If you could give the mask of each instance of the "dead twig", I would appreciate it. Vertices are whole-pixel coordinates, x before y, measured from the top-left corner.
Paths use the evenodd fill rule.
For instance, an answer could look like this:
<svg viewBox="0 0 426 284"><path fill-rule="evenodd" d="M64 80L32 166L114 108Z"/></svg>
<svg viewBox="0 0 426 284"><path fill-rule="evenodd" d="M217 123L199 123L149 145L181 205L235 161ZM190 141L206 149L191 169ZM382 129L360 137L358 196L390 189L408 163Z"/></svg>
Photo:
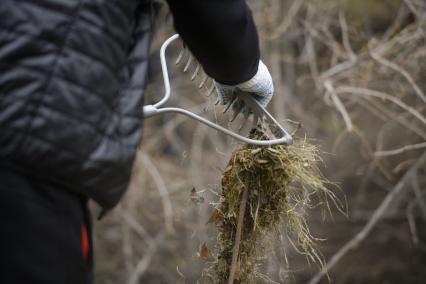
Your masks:
<svg viewBox="0 0 426 284"><path fill-rule="evenodd" d="M426 103L426 96L409 73L403 68L397 64L382 57L381 56L378 52L371 52L370 54L372 58L384 66L393 70L401 74L409 83L412 87L419 98L425 103Z"/></svg>
<svg viewBox="0 0 426 284"><path fill-rule="evenodd" d="M228 284L232 284L234 283L235 273L237 269L237 263L241 238L243 225L245 211L248 195L248 189L244 188L240 205L239 212L235 242L233 250L232 260L230 269L230 273L229 277Z"/></svg>
<svg viewBox="0 0 426 284"><path fill-rule="evenodd" d="M350 44L348 32L348 28L345 15L344 16L344 11L341 9L339 13L339 20L342 33L342 39L343 45L345 49L348 54L349 59L353 62L355 62L357 58Z"/></svg>
<svg viewBox="0 0 426 284"><path fill-rule="evenodd" d="M424 124L426 124L426 118L415 109L395 97L385 93L370 89L350 86L340 86L336 88L335 87L336 93L343 93L341 94L350 93L356 95L374 97L389 101L393 103L411 114Z"/></svg>
<svg viewBox="0 0 426 284"><path fill-rule="evenodd" d="M417 170L421 166L426 162L426 152L424 152L414 165L406 173L386 196L380 205L374 212L370 219L361 231L358 233L334 254L331 258L326 264L307 284L315 284L319 282L347 253L352 250L359 246L359 245L369 234L372 230L383 217L386 213L390 205L393 201L402 191L405 188L408 181Z"/></svg>
<svg viewBox="0 0 426 284"><path fill-rule="evenodd" d="M353 124L351 119L345 107L338 96L337 95L333 86L330 80L326 80L324 83L324 86L327 91L327 92L331 97L333 103L336 108L340 113L342 116L346 126L348 132L352 132L353 130Z"/></svg>
<svg viewBox="0 0 426 284"><path fill-rule="evenodd" d="M426 148L426 142L423 142L421 143L409 145L406 145L400 148L391 150L381 151L377 151L373 154L377 157L380 157L396 155L404 153L408 151L416 150L424 148Z"/></svg>

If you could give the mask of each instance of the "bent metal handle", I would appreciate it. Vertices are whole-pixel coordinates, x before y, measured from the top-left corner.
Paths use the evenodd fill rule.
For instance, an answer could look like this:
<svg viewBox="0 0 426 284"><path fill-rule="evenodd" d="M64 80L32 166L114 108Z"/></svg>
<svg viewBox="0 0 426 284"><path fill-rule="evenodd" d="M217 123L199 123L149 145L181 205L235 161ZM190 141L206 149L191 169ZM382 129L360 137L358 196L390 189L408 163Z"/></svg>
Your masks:
<svg viewBox="0 0 426 284"><path fill-rule="evenodd" d="M166 58L166 48L173 42L180 37L177 33L166 40L163 44L160 50L160 56L165 92L164 96L158 103L151 105L145 105L143 108L143 112L145 119L156 115L173 112L185 115L208 126L234 138L235 139L247 144L262 146L266 146L278 144L292 144L292 136L275 120L273 116L254 99L248 95L241 95L242 100L258 113L262 113L270 121L278 127L282 131L283 137L269 140L256 140L245 137L200 116L192 112L185 109L174 107L162 107L170 98L171 92L170 83Z"/></svg>

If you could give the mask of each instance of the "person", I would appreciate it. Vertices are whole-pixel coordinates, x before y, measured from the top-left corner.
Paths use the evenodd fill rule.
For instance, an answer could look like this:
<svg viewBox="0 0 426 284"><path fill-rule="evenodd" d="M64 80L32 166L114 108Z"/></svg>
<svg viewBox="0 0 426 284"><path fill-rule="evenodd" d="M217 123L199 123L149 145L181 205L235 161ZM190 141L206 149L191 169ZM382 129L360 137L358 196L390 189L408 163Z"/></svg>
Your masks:
<svg viewBox="0 0 426 284"><path fill-rule="evenodd" d="M2 218L0 244L0 283L93 283L93 256L90 215L86 203L90 198L107 210L112 209L124 194L130 178L133 160L141 140L143 116L142 111L143 97L148 64L147 60L152 32L152 18L157 6L153 0L1 0L0 11L0 212ZM175 28L210 77L214 79L223 103L229 101L236 90L240 89L255 97L265 106L273 95L272 79L265 65L260 61L259 40L251 12L244 0L167 0L173 16Z"/></svg>

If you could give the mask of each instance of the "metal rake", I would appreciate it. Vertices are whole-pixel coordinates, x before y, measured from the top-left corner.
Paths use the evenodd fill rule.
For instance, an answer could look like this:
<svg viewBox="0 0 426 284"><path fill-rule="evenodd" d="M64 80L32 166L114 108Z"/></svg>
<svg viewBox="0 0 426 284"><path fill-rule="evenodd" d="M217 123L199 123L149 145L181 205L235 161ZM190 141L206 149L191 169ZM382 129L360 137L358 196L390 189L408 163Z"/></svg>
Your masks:
<svg viewBox="0 0 426 284"><path fill-rule="evenodd" d="M171 97L171 90L166 57L166 51L170 44L178 39L180 35L176 34L166 40L161 47L160 54L161 65L165 90L163 98L157 103L150 105L144 105L143 110L144 117L148 118L156 115L168 113L177 113L182 114L191 118L231 137L243 143L260 146L267 146L279 144L292 144L292 137L263 106L258 103L251 95L243 92L236 93L234 98L225 106L223 113L226 113L230 108L235 110L230 122L234 121L241 112L245 120L238 130L240 130L244 127L250 116L253 116L252 124L251 128L255 128L259 125L268 121L268 124L279 130L281 137L267 140L257 140L246 137L230 129L224 127L186 109L175 107L163 107ZM195 58L184 45L175 63L177 65L182 63L186 54L188 58L183 70L186 73L191 65L195 65L195 68L190 78L193 82L201 73L205 73L198 87L201 88L206 85L207 81L211 80L211 85L208 89L207 96L210 96L215 91L215 85L205 72L201 72L202 68ZM220 102L219 97L215 104Z"/></svg>

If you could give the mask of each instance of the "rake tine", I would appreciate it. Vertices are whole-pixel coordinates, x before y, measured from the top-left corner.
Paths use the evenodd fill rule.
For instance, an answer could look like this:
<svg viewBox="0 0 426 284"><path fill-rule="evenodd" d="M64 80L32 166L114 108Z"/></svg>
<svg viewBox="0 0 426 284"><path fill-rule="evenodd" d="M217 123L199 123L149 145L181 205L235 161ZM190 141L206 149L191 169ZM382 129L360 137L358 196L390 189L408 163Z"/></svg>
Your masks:
<svg viewBox="0 0 426 284"><path fill-rule="evenodd" d="M201 89L209 78L207 74L205 74L205 76L198 87L200 89Z"/></svg>
<svg viewBox="0 0 426 284"><path fill-rule="evenodd" d="M180 63L186 52L186 50L185 46L183 46L175 62L175 65L181 64Z"/></svg>
<svg viewBox="0 0 426 284"><path fill-rule="evenodd" d="M212 84L208 91L207 96L208 97L210 97L212 95L215 88L215 85L213 81Z"/></svg>
<svg viewBox="0 0 426 284"><path fill-rule="evenodd" d="M227 112L230 107L232 103L231 101L230 103L228 103L225 107L223 111L223 114Z"/></svg>
<svg viewBox="0 0 426 284"><path fill-rule="evenodd" d="M197 64L194 72L192 76L191 77L191 81L195 81L194 80L197 76L199 74L200 66L201 66L200 63L197 62Z"/></svg>
<svg viewBox="0 0 426 284"><path fill-rule="evenodd" d="M259 118L259 116L255 114L254 115L252 125L253 126L250 128L255 129L257 128L257 126Z"/></svg>
<svg viewBox="0 0 426 284"><path fill-rule="evenodd" d="M217 106L220 102L221 100L219 96L218 96L214 104Z"/></svg>
<svg viewBox="0 0 426 284"><path fill-rule="evenodd" d="M240 111L234 110L232 118L229 120L230 123L234 121L240 113Z"/></svg>
<svg viewBox="0 0 426 284"><path fill-rule="evenodd" d="M187 62L184 68L183 72L186 73L188 69L192 62L193 57L192 56L191 54L190 54Z"/></svg>
<svg viewBox="0 0 426 284"><path fill-rule="evenodd" d="M249 111L246 109L243 113L244 117L243 122L241 125L237 130L240 131L244 128L247 123L249 116Z"/></svg>
<svg viewBox="0 0 426 284"><path fill-rule="evenodd" d="M234 95L233 99L230 100L230 101L225 107L223 111L223 115L224 114L228 111L231 106L237 99Z"/></svg>
<svg viewBox="0 0 426 284"><path fill-rule="evenodd" d="M234 104L233 107L234 112L232 117L229 121L229 122L233 122L240 113L244 112L247 108L244 104L244 102L237 99L238 100L235 100L233 104Z"/></svg>

